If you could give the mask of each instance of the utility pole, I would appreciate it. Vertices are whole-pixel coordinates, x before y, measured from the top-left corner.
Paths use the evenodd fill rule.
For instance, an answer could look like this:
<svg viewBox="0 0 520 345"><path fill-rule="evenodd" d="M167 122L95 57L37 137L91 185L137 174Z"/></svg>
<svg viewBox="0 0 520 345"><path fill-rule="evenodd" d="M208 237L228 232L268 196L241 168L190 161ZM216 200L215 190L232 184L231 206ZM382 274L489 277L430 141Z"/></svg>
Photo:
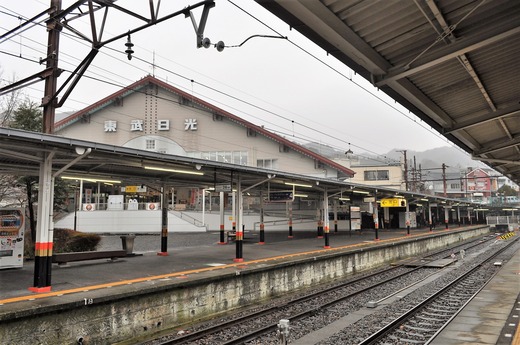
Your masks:
<svg viewBox="0 0 520 345"><path fill-rule="evenodd" d="M53 134L54 132L55 109L56 109L57 100L55 96L57 88L57 79L60 73L58 67L59 41L61 29L61 25L53 17L61 11L61 0L51 0L51 7L50 18L47 22L48 40L47 55L45 59L41 59L39 63L46 62L46 69L48 73L45 79L45 85L44 96L42 100L43 110L43 132L49 134Z"/></svg>
<svg viewBox="0 0 520 345"><path fill-rule="evenodd" d="M407 154L407 150L405 150L403 151L404 155L404 165L405 183L405 190L408 191L409 189L408 172L408 167Z"/></svg>
<svg viewBox="0 0 520 345"><path fill-rule="evenodd" d="M404 156L404 175L405 187L405 191L407 191L409 190L408 181L408 169L407 154L407 150L403 150L399 152L402 152Z"/></svg>
<svg viewBox="0 0 520 345"><path fill-rule="evenodd" d="M418 178L419 190L422 191L423 191L423 187L422 174L422 166L423 165L419 164L418 173Z"/></svg>
<svg viewBox="0 0 520 345"><path fill-rule="evenodd" d="M447 197L447 189L446 172L446 167L447 167L443 162L442 166L442 170L443 186L443 193L444 197Z"/></svg>
<svg viewBox="0 0 520 345"><path fill-rule="evenodd" d="M412 173L413 179L413 184L412 191L416 192L417 190L417 168L416 161L416 157L414 154L413 161L413 175Z"/></svg>

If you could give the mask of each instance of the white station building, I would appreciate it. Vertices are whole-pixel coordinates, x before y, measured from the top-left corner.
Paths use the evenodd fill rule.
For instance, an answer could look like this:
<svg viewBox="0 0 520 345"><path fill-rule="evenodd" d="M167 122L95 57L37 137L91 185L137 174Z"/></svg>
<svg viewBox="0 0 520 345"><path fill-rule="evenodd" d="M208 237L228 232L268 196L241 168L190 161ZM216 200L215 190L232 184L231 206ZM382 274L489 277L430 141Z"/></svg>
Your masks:
<svg viewBox="0 0 520 345"><path fill-rule="evenodd" d="M353 177L354 173L351 169L318 154L283 137L254 124L151 76L146 77L55 123L55 134L61 136L150 151L269 169L323 178L345 180ZM110 186L86 183L82 185L79 211L99 211L108 209L110 195L124 195L124 210L135 207L136 200L140 210L158 209L158 195L149 189L134 190L135 195L126 190L124 186ZM200 210L201 196L204 192L197 188L180 188L175 190L172 208L179 211L188 210ZM206 203L212 199L204 194ZM62 226L70 225L62 222Z"/></svg>

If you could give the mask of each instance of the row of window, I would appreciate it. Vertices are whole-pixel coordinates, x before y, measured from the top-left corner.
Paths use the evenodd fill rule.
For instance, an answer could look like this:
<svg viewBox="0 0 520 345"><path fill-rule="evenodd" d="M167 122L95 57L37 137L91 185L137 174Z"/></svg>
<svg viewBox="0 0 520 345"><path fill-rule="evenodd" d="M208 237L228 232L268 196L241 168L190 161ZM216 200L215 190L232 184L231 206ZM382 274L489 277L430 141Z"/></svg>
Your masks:
<svg viewBox="0 0 520 345"><path fill-rule="evenodd" d="M207 160L221 162L236 164L241 165L248 165L248 151L199 151L197 152L188 152L187 156L195 158L205 159Z"/></svg>
<svg viewBox="0 0 520 345"><path fill-rule="evenodd" d="M276 170L278 169L278 159L258 159L257 162L257 167Z"/></svg>
<svg viewBox="0 0 520 345"><path fill-rule="evenodd" d="M389 170L366 170L368 171L364 171L364 180L367 181L389 180Z"/></svg>
<svg viewBox="0 0 520 345"><path fill-rule="evenodd" d="M240 165L248 165L248 151L199 151L197 152L188 152L187 155L189 157L203 159L220 162L230 163ZM261 168L272 169L278 169L278 159L258 159L256 166ZM146 150L156 150L156 140L151 139L146 141Z"/></svg>

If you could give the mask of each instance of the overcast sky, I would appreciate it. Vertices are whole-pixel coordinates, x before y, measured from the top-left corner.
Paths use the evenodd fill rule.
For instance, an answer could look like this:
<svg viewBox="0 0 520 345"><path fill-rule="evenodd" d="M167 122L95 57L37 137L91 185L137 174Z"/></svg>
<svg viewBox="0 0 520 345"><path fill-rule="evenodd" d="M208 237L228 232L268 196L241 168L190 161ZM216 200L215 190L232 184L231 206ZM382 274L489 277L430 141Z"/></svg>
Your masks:
<svg viewBox="0 0 520 345"><path fill-rule="evenodd" d="M355 153L368 152L383 154L393 149L422 150L452 145L424 123L335 59L253 1L233 0L216 0L216 5L210 12L204 35L214 43L222 40L226 46L238 45L252 35L285 35L289 39L252 38L240 47L228 47L219 53L214 47L197 49L195 32L191 20L181 15L132 35L134 57L130 62L124 54L126 39L121 39L103 47L86 73L59 112L77 111L150 74L245 119L299 142L316 141L346 151L350 147ZM11 78L21 79L42 70L45 66L37 63L41 57L45 57L47 37L45 27L37 24L8 40L0 41L0 84L5 85ZM0 32L4 33L22 22L18 17L29 18L45 10L50 5L50 0L0 0ZM65 29L60 38L59 67L65 70L59 79L60 86L90 50L90 44ZM115 11L109 11L103 40L145 24ZM117 4L149 17L148 0L119 0ZM199 1L161 1L160 18ZM24 93L35 102L41 102L44 82L40 82L24 89ZM71 21L72 26L87 36L92 37L88 17ZM200 9L193 12L198 23L200 17ZM63 9L70 5L73 1L63 0ZM154 57L156 67L152 68Z"/></svg>

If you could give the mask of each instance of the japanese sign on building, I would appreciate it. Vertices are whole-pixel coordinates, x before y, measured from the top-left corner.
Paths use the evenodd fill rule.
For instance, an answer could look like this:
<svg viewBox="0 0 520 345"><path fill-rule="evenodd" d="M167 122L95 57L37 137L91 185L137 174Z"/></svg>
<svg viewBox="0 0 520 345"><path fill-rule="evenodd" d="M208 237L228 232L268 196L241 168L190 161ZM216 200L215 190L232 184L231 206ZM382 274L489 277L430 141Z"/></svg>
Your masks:
<svg viewBox="0 0 520 345"><path fill-rule="evenodd" d="M406 207L406 200L401 198L385 198L381 199L381 207Z"/></svg>
<svg viewBox="0 0 520 345"><path fill-rule="evenodd" d="M184 125L185 125L184 131L192 130L190 131L195 131L199 128L197 128L198 122L197 124L197 119L196 119L190 118L192 119L185 119Z"/></svg>
<svg viewBox="0 0 520 345"><path fill-rule="evenodd" d="M137 131L144 132L144 121L139 119L135 119L130 121L130 131L134 132ZM104 132L117 132L117 121L113 120L104 121ZM162 119L163 120L157 120L157 130L162 131L170 131L170 120L166 120ZM197 119L186 119L185 126L185 130L197 130Z"/></svg>

